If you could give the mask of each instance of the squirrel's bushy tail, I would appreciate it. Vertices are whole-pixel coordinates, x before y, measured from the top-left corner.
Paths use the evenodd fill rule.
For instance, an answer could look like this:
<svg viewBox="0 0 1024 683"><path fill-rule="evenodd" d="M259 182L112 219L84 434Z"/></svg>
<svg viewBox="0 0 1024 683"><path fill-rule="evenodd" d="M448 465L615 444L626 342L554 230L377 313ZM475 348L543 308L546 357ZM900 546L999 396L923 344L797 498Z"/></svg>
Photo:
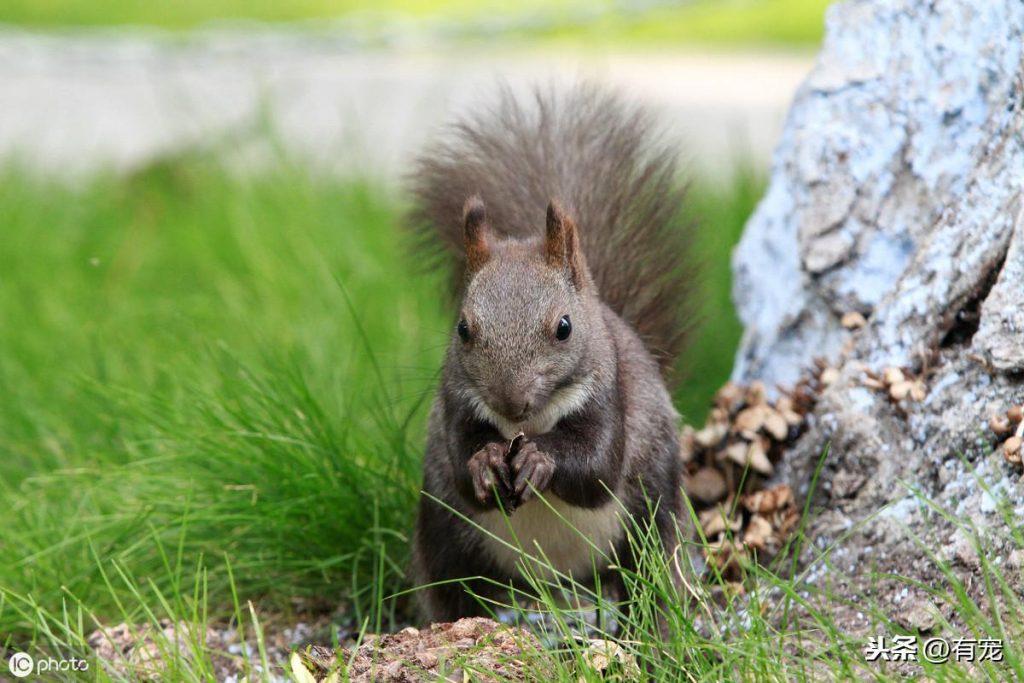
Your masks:
<svg viewBox="0 0 1024 683"><path fill-rule="evenodd" d="M410 177L415 201L410 218L421 252L451 260L460 284L464 265L462 210L467 197L478 193L486 204L490 226L501 236L525 238L543 235L546 208L550 200L558 201L576 218L584 253L602 300L633 326L665 370L673 365L681 349L693 308L689 302L693 277L689 259L690 229L681 216L684 188L677 173L678 152L661 144L651 113L615 94L587 85L566 91L538 90L528 102L519 102L506 88L494 108L458 121L418 159Z"/></svg>

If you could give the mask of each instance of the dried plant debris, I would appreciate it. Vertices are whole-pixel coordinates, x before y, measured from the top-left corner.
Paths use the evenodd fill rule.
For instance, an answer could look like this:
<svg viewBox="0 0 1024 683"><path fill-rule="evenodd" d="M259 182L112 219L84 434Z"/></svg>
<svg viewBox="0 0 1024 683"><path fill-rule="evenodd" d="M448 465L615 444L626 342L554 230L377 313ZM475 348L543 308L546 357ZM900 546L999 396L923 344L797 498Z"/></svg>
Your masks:
<svg viewBox="0 0 1024 683"><path fill-rule="evenodd" d="M737 507L731 499L727 503L700 513L699 521L708 544L705 553L706 559L726 581L739 581L742 575L742 565L744 561L755 557L759 561L766 561L777 555L799 522L800 516L791 488L787 485L781 484L771 488L759 490L741 497Z"/></svg>
<svg viewBox="0 0 1024 683"><path fill-rule="evenodd" d="M710 507L723 500L732 492L737 492L742 480L746 491L757 489L764 479L771 476L785 446L792 442L804 429L804 417L813 405L814 398L808 395L810 385L802 384L792 391L785 392L774 402L768 400L765 386L760 381L745 387L729 382L716 393L713 407L702 430L684 428L681 437L681 456L685 464L684 487L698 508Z"/></svg>
<svg viewBox="0 0 1024 683"><path fill-rule="evenodd" d="M863 385L874 390L887 393L889 397L894 403L901 404L907 402L921 402L927 397L927 389L923 377L914 375L911 371L905 368L889 367L879 373L869 369L864 369Z"/></svg>
<svg viewBox="0 0 1024 683"><path fill-rule="evenodd" d="M505 626L487 618L464 618L456 622L434 624L425 629L407 628L397 633L369 637L352 653L343 654L343 658L349 660L341 674L343 680L365 683L436 681L441 680L461 681L533 680L537 672L529 669L529 663L538 659L529 655L540 651L540 644L534 636L522 629Z"/></svg>
<svg viewBox="0 0 1024 683"><path fill-rule="evenodd" d="M993 416L989 422L989 426L999 439L1001 450L1006 461L1011 464L1021 468L1024 461L1024 404L1010 407L1004 414Z"/></svg>
<svg viewBox="0 0 1024 683"><path fill-rule="evenodd" d="M766 561L778 553L799 520L799 512L791 489L786 484L765 488L785 450L805 430L805 419L829 381L827 362L816 361L815 370L790 390L779 388L779 398L771 402L765 386L758 381L746 387L729 382L718 391L704 427L698 430L686 426L681 434L681 457L684 463L684 487L697 513L702 533L707 540L706 561L727 581L740 581L742 564L747 558Z"/></svg>

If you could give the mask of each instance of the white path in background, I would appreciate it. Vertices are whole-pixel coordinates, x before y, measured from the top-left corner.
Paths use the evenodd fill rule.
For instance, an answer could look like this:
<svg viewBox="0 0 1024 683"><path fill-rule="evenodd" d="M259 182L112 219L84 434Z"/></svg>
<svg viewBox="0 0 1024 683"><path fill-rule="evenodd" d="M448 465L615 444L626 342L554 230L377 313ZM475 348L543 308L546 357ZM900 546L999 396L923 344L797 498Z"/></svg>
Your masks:
<svg viewBox="0 0 1024 683"><path fill-rule="evenodd" d="M692 165L718 172L732 167L739 156L766 167L791 97L812 64L804 55L653 53L488 52L485 47L465 51L359 50L317 35L254 33L195 39L150 38L112 34L37 35L10 31L0 33L0 157L15 156L39 169L73 173L105 165L129 168L164 153L227 137L248 140L268 113L279 140L288 150L332 170L368 172L393 179L427 134L454 112L470 108L492 95L499 78L518 89L537 82L568 81L581 77L614 83L656 107L683 143Z"/></svg>

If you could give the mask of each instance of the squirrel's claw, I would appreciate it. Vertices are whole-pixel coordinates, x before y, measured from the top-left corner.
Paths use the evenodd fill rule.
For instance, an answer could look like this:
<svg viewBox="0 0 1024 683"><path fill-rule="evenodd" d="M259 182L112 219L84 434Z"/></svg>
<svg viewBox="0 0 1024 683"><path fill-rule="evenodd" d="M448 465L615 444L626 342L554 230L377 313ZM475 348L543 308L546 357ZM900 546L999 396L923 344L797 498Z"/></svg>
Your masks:
<svg viewBox="0 0 1024 683"><path fill-rule="evenodd" d="M492 499L495 485L500 484L500 490L509 491L512 487L508 465L505 460L505 444L489 443L482 449L474 454L467 463L470 473L475 496L480 503L486 503Z"/></svg>
<svg viewBox="0 0 1024 683"><path fill-rule="evenodd" d="M528 501L533 497L535 492L541 492L547 489L554 474L555 466L553 458L546 453L538 449L535 443L527 441L522 446L511 462L512 470L517 473L512 490L521 503Z"/></svg>

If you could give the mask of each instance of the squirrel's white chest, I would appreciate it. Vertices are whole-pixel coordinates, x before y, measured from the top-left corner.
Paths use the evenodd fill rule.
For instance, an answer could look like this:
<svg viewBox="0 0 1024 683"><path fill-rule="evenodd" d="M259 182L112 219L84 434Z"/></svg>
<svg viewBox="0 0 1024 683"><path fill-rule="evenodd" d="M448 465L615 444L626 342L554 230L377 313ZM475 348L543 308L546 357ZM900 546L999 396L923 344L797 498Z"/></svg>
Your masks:
<svg viewBox="0 0 1024 683"><path fill-rule="evenodd" d="M613 547L622 537L624 532L621 520L621 507L614 499L599 508L583 508L572 506L552 494L546 494L546 501L530 500L507 517L497 510L490 510L476 515L474 521L484 529L484 551L503 569L511 573L515 572L520 559L528 561L524 554L540 559L541 566L531 565L537 570L547 564L562 573L585 579L592 574L594 568L604 569L611 560Z"/></svg>

